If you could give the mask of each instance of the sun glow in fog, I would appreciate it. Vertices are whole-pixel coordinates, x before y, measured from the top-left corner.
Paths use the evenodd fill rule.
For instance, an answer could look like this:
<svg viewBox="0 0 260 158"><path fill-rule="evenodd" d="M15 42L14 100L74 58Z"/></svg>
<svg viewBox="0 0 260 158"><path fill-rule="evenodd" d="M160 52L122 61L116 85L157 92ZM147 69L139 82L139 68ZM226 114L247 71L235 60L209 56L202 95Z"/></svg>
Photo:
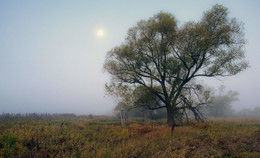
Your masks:
<svg viewBox="0 0 260 158"><path fill-rule="evenodd" d="M104 30L100 29L98 30L97 31L97 36L101 38L102 37L104 36Z"/></svg>

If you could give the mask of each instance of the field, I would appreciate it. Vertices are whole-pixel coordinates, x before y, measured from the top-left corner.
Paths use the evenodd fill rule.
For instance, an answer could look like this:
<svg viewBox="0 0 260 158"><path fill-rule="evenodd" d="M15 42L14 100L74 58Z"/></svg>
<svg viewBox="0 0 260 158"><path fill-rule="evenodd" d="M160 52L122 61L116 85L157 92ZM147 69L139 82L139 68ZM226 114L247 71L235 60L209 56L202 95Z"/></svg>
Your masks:
<svg viewBox="0 0 260 158"><path fill-rule="evenodd" d="M124 158L131 157L215 157L260 157L260 119L216 119L203 123L192 123L188 125L176 127L172 136L169 127L165 126L165 120L154 121L139 119L129 120L128 125L124 127L120 126L120 122L115 120L89 119L76 117L77 118L65 118L41 120L30 120L26 119L12 120L0 120L0 157L24 157L28 158L33 157L98 157L102 158L111 157L120 157Z"/></svg>

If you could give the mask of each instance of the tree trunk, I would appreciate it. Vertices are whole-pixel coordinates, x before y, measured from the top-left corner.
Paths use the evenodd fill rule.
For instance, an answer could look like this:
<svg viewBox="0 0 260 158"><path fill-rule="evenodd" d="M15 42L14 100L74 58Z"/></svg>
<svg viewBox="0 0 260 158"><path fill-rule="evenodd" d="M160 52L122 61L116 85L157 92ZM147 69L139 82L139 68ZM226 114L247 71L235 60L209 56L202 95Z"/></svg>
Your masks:
<svg viewBox="0 0 260 158"><path fill-rule="evenodd" d="M167 123L171 128L173 124L174 125L175 124L174 119L174 115L173 110L171 106L168 106L167 109Z"/></svg>
<svg viewBox="0 0 260 158"><path fill-rule="evenodd" d="M122 114L122 110L118 111L120 112L120 117L121 125L124 126L124 122Z"/></svg>
<svg viewBox="0 0 260 158"><path fill-rule="evenodd" d="M175 126L174 113L173 109L170 104L168 107L167 105L167 125L168 123L169 127L172 127L171 131L171 135L173 133L174 127Z"/></svg>
<svg viewBox="0 0 260 158"><path fill-rule="evenodd" d="M123 117L124 127L126 124L126 112L127 111L123 110Z"/></svg>

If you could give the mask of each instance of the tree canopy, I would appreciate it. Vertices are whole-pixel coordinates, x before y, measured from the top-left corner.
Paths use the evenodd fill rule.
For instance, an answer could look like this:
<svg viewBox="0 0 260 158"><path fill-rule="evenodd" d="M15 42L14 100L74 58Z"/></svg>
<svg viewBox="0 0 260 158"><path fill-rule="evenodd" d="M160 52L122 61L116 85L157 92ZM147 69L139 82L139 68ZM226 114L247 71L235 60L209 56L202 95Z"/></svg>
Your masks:
<svg viewBox="0 0 260 158"><path fill-rule="evenodd" d="M202 86L196 83L196 78L201 77L222 77L235 75L248 67L248 62L246 61L243 48L245 44L243 29L243 24L235 18L228 18L228 9L220 5L214 5L210 10L206 11L200 21L196 22L188 22L179 27L176 19L172 14L164 12L159 13L147 20L142 20L135 26L129 29L128 34L123 44L114 48L107 53L104 69L111 75L111 84L115 86L119 84L126 86L134 93L139 95L133 95L133 103L138 103L138 105L144 105L152 109L167 108L167 121L169 126L174 126L175 122L174 118L180 111L183 115L188 110L192 111L196 119L204 120L199 110L201 106L206 105L210 98L210 92Z"/></svg>

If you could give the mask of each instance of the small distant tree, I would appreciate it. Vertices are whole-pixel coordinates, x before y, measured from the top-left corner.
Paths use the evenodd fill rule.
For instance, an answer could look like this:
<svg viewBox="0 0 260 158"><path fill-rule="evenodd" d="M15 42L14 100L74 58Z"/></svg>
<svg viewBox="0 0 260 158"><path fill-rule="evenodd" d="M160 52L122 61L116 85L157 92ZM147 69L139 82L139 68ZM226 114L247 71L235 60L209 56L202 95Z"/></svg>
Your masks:
<svg viewBox="0 0 260 158"><path fill-rule="evenodd" d="M121 124L123 126L125 126L126 122L127 113L128 109L128 105L124 102L119 102L118 104L117 102L116 108L115 106L114 111L119 113Z"/></svg>
<svg viewBox="0 0 260 158"><path fill-rule="evenodd" d="M127 38L123 44L114 48L107 53L104 69L111 75L111 80L110 84L125 86L134 91L136 89L141 88L143 92L140 96L140 101L148 104L142 104L152 109L166 108L168 125L174 127L175 123L175 118L181 115L185 115L184 111L189 110L194 114L197 120L203 121L199 106L207 103L198 103L199 99L196 100L196 93L201 90L196 82L196 78L203 77L218 77L233 76L247 68L248 65L244 55L243 47L245 43L242 24L235 19L228 17L228 9L220 5L215 5L212 9L204 13L202 19L198 22L188 22L183 25L178 27L175 17L171 13L160 12L148 20L142 20L135 26L129 29Z"/></svg>
<svg viewBox="0 0 260 158"><path fill-rule="evenodd" d="M129 86L121 84L121 83L116 84L116 82L114 82L109 85L105 85L107 95L113 96L117 103L116 107L114 109L115 112L119 112L121 123L122 126L124 126L126 122L126 115L127 111L132 107L133 100L132 102L132 94L133 94L132 90Z"/></svg>
<svg viewBox="0 0 260 158"><path fill-rule="evenodd" d="M223 117L232 116L234 115L234 111L232 107L232 103L236 101L238 101L238 97L239 93L234 91L229 91L226 93L224 93L224 86L220 87L220 93L214 97L214 100L210 106L208 106L206 110L206 114L209 116L218 117Z"/></svg>

